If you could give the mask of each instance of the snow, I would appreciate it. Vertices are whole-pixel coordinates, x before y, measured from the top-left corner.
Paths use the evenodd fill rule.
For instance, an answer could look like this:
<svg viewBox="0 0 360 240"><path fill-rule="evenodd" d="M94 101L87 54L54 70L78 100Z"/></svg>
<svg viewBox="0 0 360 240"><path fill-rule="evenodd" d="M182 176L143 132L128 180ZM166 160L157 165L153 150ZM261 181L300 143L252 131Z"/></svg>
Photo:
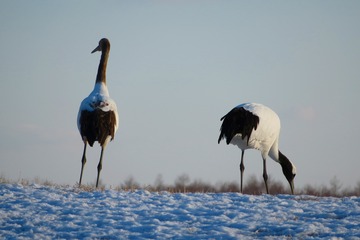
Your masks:
<svg viewBox="0 0 360 240"><path fill-rule="evenodd" d="M40 186L35 184L26 186L18 184L0 184L0 239L157 239L260 239L288 239L292 238L303 239L360 239L360 197L346 197L342 198L324 197L317 197L305 195L263 195L257 196L234 193L188 193L150 192L145 190L129 191L106 190L100 191L87 191L73 187Z"/></svg>

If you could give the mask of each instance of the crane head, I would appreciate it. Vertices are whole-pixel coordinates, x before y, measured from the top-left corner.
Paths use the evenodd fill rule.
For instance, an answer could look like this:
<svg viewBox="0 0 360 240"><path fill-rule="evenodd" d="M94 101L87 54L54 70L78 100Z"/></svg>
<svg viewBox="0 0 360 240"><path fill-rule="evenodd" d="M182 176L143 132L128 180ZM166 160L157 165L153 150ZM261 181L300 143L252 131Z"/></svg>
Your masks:
<svg viewBox="0 0 360 240"><path fill-rule="evenodd" d="M106 49L110 48L110 43L108 39L107 38L103 38L99 41L99 45L90 53L93 53L97 51L102 51Z"/></svg>

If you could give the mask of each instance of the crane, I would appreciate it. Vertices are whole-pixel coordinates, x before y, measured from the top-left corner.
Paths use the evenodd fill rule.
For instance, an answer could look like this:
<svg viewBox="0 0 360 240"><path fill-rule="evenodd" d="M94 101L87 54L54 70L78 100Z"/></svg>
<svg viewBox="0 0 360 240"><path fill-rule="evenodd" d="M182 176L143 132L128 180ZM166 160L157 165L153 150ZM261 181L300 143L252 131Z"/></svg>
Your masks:
<svg viewBox="0 0 360 240"><path fill-rule="evenodd" d="M81 103L78 114L77 123L80 134L84 144L80 177L79 186L81 186L83 172L86 161L86 149L88 144L92 147L95 141L98 141L101 147L100 159L97 168L98 174L97 172L96 188L98 187L100 174L102 168L103 154L106 147L109 142L114 139L114 136L118 128L118 116L117 107L115 101L110 98L108 89L106 83L106 71L110 48L110 43L108 39L104 38L99 41L99 45L90 53L101 51L101 57L98 69L95 85L93 91Z"/></svg>
<svg viewBox="0 0 360 240"><path fill-rule="evenodd" d="M243 163L244 157L244 151L247 149L255 149L260 151L263 161L263 177L267 193L269 195L268 183L267 185L268 176L266 168L266 158L269 156L281 165L283 173L290 185L291 193L294 194L294 178L296 174L296 168L292 162L283 154L280 151L278 147L279 143L280 125L280 120L277 114L269 108L261 104L255 103L245 103L239 105L234 108L221 119L222 123L220 130L220 135L218 139L218 143L225 138L227 144L232 144L237 146L241 149L240 178L240 191L243 192L243 173L245 168Z"/></svg>

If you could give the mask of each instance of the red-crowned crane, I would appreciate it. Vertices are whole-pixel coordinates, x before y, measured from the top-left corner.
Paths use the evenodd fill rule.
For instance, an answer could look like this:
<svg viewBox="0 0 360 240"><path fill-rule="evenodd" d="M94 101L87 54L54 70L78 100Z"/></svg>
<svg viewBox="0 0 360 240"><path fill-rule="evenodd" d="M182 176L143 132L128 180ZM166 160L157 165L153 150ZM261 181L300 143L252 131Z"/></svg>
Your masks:
<svg viewBox="0 0 360 240"><path fill-rule="evenodd" d="M296 174L296 168L288 158L280 152L278 146L280 130L280 120L277 114L269 108L261 104L253 103L244 103L234 108L220 120L223 120L220 130L220 135L218 139L218 144L224 137L228 145L230 143L237 146L241 149L241 157L240 170L241 174L240 181L240 189L242 194L243 188L243 173L245 168L243 163L244 151L247 149L256 149L260 151L263 159L263 176L267 193L268 195L269 193L267 181L268 177L266 167L266 158L269 156L281 165L283 173L290 185L291 193L294 194L294 183L293 181Z"/></svg>
<svg viewBox="0 0 360 240"><path fill-rule="evenodd" d="M83 172L86 161L86 148L88 143L92 147L95 141L98 141L101 147L100 159L97 168L98 172L97 174L96 187L98 187L100 174L102 167L103 153L108 143L115 138L114 136L118 128L118 114L116 104L110 97L106 83L106 70L110 49L110 43L108 39L104 38L99 41L99 44L91 53L98 51L102 52L94 88L90 95L81 102L80 108L78 114L77 123L80 134L84 144L82 159L82 163L79 184L81 187Z"/></svg>

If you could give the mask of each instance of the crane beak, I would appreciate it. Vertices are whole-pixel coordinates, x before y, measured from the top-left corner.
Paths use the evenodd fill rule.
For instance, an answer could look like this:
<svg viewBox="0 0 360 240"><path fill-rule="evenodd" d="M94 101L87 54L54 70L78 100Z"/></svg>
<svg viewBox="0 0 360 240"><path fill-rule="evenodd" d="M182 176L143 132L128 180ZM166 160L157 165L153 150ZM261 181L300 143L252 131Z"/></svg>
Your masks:
<svg viewBox="0 0 360 240"><path fill-rule="evenodd" d="M290 181L289 182L290 186L292 195L294 195L294 181L292 180Z"/></svg>
<svg viewBox="0 0 360 240"><path fill-rule="evenodd" d="M96 47L91 53L93 53L97 51L101 51L101 49L100 45Z"/></svg>

